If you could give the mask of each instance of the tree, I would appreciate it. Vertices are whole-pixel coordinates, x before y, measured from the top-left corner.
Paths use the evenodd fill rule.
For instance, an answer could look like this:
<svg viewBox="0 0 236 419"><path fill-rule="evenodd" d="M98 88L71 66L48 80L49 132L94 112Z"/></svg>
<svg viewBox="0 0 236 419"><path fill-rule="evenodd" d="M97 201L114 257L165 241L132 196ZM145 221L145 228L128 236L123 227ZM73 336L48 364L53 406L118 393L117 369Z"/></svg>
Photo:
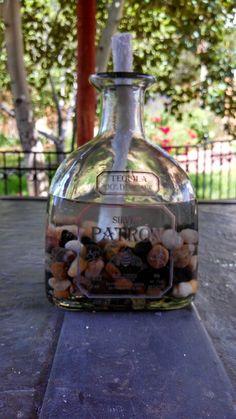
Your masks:
<svg viewBox="0 0 236 419"><path fill-rule="evenodd" d="M171 112L177 112L179 104L204 95L204 102L220 115L224 115L224 93L227 88L225 78L232 77L232 70L236 67L232 44L228 40L228 36L235 38L236 29L233 23L235 16L235 0L218 0L207 2L203 0L183 0L179 2L172 0L165 1L157 0L145 0L141 2L134 0L126 0L124 4L123 15L119 23L118 30L132 32L134 39L134 67L136 71L148 72L157 76L156 90L171 98ZM52 100L51 89L48 76L50 72L58 96L66 102L72 94L76 67L75 57L76 43L76 2L72 0L22 0L22 17L25 46L25 58L29 82L32 92L35 114L41 116L46 105L55 106ZM98 46L106 27L109 12L112 8L113 1L97 0L97 33L96 38ZM207 66L208 76L206 82L203 87L200 81L200 70L202 65ZM205 52L198 51L202 42L206 42L208 46ZM61 79L64 79L64 89L61 93ZM0 71L4 64L4 51L0 67ZM111 60L107 67L111 70ZM186 56L195 58L189 61ZM9 83L6 76L5 86ZM222 93L222 82L224 86Z"/></svg>
<svg viewBox="0 0 236 419"><path fill-rule="evenodd" d="M109 6L107 19L106 24L103 29L101 33L99 42L97 48L96 64L96 68L97 72L106 72L107 68L110 57L111 51L111 38L115 33L119 25L122 18L125 0L113 0Z"/></svg>
<svg viewBox="0 0 236 419"><path fill-rule="evenodd" d="M33 166L40 168L44 168L44 158L42 153L43 149L42 145L35 135L35 130L30 96L27 83L23 55L23 48L20 11L20 6L18 0L6 0L4 4L3 13L5 28L5 40L7 55L7 60L13 98L15 114L19 135L22 147L26 154L25 161L28 168ZM36 176L33 172L29 171L28 176L28 189L30 195L46 195L48 185L48 181L45 172L41 170Z"/></svg>

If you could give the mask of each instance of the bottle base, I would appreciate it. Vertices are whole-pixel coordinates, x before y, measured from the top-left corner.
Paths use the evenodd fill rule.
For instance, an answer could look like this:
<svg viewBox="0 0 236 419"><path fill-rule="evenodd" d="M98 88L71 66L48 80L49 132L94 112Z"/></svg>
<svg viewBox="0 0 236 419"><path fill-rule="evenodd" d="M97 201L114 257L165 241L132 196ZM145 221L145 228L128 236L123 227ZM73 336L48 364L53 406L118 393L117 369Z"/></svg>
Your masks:
<svg viewBox="0 0 236 419"><path fill-rule="evenodd" d="M176 298L167 296L161 299L157 300L131 299L90 299L82 297L71 299L70 300L66 299L57 298L51 295L47 295L50 302L60 308L65 309L71 311L86 311L90 312L99 311L167 311L181 309L191 305L194 299L194 295L191 295L185 298Z"/></svg>

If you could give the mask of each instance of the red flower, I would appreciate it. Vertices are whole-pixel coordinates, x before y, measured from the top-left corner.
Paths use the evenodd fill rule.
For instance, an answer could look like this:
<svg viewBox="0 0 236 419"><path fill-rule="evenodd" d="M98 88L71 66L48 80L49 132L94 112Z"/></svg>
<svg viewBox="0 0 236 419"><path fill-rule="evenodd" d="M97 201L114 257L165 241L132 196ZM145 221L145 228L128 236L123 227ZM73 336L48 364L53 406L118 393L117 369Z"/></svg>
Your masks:
<svg viewBox="0 0 236 419"><path fill-rule="evenodd" d="M172 148L169 144L171 143L171 139L167 138L166 138L162 140L161 145L167 152L170 152Z"/></svg>
<svg viewBox="0 0 236 419"><path fill-rule="evenodd" d="M169 133L170 131L170 127L163 127L165 126L159 128L165 135Z"/></svg>
<svg viewBox="0 0 236 419"><path fill-rule="evenodd" d="M197 136L196 132L190 129L188 132L189 136L193 139L197 138Z"/></svg>
<svg viewBox="0 0 236 419"><path fill-rule="evenodd" d="M154 116L156 117L152 117L151 120L152 122L156 123L160 123L161 121L161 117L159 116Z"/></svg>

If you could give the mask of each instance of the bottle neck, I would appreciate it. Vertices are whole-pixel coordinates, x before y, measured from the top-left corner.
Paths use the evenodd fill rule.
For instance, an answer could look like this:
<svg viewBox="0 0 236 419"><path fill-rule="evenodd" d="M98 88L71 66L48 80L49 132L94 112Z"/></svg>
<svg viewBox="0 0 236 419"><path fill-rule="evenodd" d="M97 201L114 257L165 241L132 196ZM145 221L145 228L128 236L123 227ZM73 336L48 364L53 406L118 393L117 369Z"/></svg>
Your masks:
<svg viewBox="0 0 236 419"><path fill-rule="evenodd" d="M143 120L144 86L120 85L118 86L107 87L103 90L102 105L102 115L98 135L114 136L114 133L120 132L128 134L133 137L144 137Z"/></svg>

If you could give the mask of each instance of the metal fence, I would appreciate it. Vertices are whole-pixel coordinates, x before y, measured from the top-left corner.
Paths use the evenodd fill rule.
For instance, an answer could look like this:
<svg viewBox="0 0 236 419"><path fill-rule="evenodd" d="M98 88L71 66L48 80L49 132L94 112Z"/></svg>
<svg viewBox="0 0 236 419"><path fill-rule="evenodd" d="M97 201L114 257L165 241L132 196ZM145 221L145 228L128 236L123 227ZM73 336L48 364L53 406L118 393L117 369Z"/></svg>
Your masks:
<svg viewBox="0 0 236 419"><path fill-rule="evenodd" d="M195 188L198 199L236 199L236 139L233 140L208 142L193 146L174 146L166 147L166 150L177 159L181 166L189 175ZM37 184L43 173L50 182L58 166L58 153L53 151L44 151L42 160L42 152L30 152L26 153L18 150L10 150L6 151L0 151L0 196L29 196L28 188L29 178L32 185L31 191L35 196L39 195ZM48 191L48 187L41 195L47 195ZM63 153L63 157L70 153Z"/></svg>

